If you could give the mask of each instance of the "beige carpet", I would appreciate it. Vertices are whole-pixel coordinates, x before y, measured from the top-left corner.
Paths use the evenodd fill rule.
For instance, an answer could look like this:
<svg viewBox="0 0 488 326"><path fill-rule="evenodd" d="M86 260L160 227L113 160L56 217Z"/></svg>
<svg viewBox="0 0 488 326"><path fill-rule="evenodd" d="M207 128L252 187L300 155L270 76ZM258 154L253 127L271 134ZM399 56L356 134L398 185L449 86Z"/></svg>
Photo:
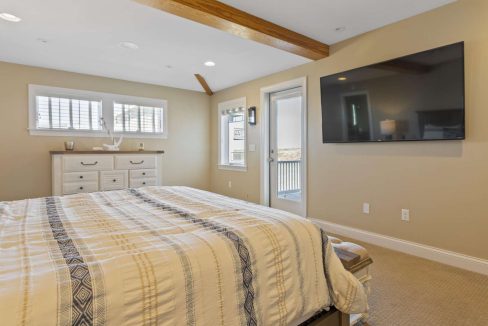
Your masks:
<svg viewBox="0 0 488 326"><path fill-rule="evenodd" d="M370 307L370 318L367 323L372 326L465 326L488 326L488 276L485 276L383 248L338 236L338 238L351 241L362 245L367 248L374 262L371 268L373 279L371 283L372 290L369 301Z"/></svg>

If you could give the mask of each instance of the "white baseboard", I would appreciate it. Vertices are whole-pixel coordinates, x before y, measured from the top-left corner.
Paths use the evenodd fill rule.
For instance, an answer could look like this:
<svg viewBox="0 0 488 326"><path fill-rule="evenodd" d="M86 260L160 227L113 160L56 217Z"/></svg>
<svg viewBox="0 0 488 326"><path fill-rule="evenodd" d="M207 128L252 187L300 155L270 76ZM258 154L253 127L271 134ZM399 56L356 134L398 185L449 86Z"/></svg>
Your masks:
<svg viewBox="0 0 488 326"><path fill-rule="evenodd" d="M488 260L458 253L422 244L417 243L392 237L359 229L341 225L314 218L309 218L315 223L320 226L329 233L345 236L354 239L412 255L420 257L448 265L475 272L488 275Z"/></svg>

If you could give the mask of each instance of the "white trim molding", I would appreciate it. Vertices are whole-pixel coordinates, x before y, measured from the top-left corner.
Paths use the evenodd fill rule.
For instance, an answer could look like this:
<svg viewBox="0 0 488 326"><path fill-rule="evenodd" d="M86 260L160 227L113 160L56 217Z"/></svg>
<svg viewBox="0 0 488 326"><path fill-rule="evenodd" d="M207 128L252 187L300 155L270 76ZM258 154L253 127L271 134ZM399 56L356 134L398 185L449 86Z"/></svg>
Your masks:
<svg viewBox="0 0 488 326"><path fill-rule="evenodd" d="M242 172L247 172L247 154L248 132L247 123L248 119L247 114L247 99L248 98L244 97L239 98L218 103L217 125L218 127L218 169ZM237 108L242 108L244 116L244 164L241 165L237 164L230 164L228 161L228 152L229 140L227 136L224 140L222 137L222 112L228 110L236 109Z"/></svg>
<svg viewBox="0 0 488 326"><path fill-rule="evenodd" d="M219 164L218 167L218 169L223 170L234 171L243 172L247 172L247 166L239 165L231 165Z"/></svg>
<svg viewBox="0 0 488 326"><path fill-rule="evenodd" d="M325 221L320 219L310 218L311 221L315 223L329 233L345 236L357 240L362 241L404 253L434 261L485 275L488 275L488 260L459 253L431 246L405 240L384 235L372 232L350 227Z"/></svg>

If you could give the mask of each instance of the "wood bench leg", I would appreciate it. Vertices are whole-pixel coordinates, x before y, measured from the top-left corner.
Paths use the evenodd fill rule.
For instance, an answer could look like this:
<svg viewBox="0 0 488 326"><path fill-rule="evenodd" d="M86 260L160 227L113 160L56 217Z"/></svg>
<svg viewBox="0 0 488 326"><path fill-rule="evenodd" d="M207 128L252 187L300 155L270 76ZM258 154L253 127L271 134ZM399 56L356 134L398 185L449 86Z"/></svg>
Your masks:
<svg viewBox="0 0 488 326"><path fill-rule="evenodd" d="M350 326L350 316L351 315L340 312L339 317L339 325L342 326Z"/></svg>

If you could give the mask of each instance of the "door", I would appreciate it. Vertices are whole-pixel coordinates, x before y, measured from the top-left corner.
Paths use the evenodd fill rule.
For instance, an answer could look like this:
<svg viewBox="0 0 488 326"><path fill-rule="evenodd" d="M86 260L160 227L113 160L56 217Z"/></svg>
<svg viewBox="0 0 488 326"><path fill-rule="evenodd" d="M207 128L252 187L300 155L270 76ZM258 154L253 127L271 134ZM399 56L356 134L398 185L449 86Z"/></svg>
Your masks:
<svg viewBox="0 0 488 326"><path fill-rule="evenodd" d="M284 91L276 92L270 94L270 133L269 137L270 141L269 151L270 201L270 206L300 215L305 215L305 201L303 187L305 177L303 168L304 156L303 158L304 132L303 128L304 122L304 111L303 90L302 86Z"/></svg>

